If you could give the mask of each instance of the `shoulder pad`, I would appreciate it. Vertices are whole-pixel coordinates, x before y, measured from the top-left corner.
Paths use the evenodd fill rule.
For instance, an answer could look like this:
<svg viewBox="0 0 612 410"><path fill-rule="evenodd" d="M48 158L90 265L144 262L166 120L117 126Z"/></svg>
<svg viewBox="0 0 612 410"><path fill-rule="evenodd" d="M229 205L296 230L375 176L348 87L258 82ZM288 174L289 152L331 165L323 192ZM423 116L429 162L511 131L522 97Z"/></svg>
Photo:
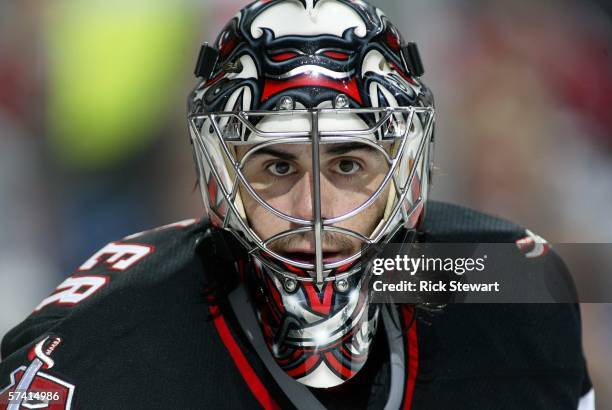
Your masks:
<svg viewBox="0 0 612 410"><path fill-rule="evenodd" d="M190 219L131 235L117 241L110 242L95 253L83 263L48 296L39 303L27 319L9 332L2 341L1 353L3 357L39 336L43 332L72 316L78 315L87 316L89 312L99 309L109 311L129 310L130 303L150 303L151 295L157 295L157 289L174 287L193 279L193 272L201 268L196 251L198 240L207 228L206 222Z"/></svg>
<svg viewBox="0 0 612 410"><path fill-rule="evenodd" d="M435 201L428 201L424 220L419 231L421 237L420 240L426 242L460 242L483 243L500 243L513 242L526 235L526 230L521 226L507 220L455 204Z"/></svg>

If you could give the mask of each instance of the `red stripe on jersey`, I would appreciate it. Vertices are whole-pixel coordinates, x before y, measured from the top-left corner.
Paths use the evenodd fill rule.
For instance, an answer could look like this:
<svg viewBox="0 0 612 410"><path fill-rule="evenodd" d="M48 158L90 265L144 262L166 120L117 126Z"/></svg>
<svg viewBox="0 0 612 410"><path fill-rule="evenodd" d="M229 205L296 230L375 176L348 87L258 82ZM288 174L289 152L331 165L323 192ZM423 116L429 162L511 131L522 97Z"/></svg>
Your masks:
<svg viewBox="0 0 612 410"><path fill-rule="evenodd" d="M218 306L210 305L209 310L213 318L213 322L218 333L222 341L226 347L247 385L261 406L266 409L281 409L259 378L240 349L232 335L223 316L222 315Z"/></svg>
<svg viewBox="0 0 612 410"><path fill-rule="evenodd" d="M344 93L348 95L360 104L363 104L357 85L355 78L340 80L336 80L320 75L316 76L310 75L301 75L285 80L266 79L264 85L262 96L262 101L266 100L272 96L289 89L304 87L320 87L332 89Z"/></svg>
<svg viewBox="0 0 612 410"><path fill-rule="evenodd" d="M405 338L406 372L406 380L404 390L403 409L407 410L411 408L417 374L418 372L418 345L416 321L413 320L414 314L414 309L412 306L408 307L402 306L400 308L404 324L404 326L409 326L407 337Z"/></svg>

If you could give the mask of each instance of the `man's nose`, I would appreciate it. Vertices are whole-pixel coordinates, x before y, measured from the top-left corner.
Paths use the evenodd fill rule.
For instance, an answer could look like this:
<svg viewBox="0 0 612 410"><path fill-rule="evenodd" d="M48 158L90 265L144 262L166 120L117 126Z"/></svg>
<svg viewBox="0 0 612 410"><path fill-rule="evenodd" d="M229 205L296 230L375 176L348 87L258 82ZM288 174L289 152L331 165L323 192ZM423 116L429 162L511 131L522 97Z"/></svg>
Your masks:
<svg viewBox="0 0 612 410"><path fill-rule="evenodd" d="M313 203L313 179L311 173L305 173L292 189L292 209L289 215L302 219L311 220L314 218ZM321 216L324 218L329 218L333 216L333 209L334 199L332 196L334 191L329 181L322 174L320 177L320 196Z"/></svg>

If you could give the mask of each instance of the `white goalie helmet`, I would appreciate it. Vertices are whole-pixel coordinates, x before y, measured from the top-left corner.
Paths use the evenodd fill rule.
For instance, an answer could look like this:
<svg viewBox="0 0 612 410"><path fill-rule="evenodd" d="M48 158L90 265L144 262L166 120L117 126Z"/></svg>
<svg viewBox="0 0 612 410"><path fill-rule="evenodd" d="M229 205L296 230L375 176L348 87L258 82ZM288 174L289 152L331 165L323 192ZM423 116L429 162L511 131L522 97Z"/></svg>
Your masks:
<svg viewBox="0 0 612 410"><path fill-rule="evenodd" d="M201 79L189 97L189 126L202 194L208 217L214 228L231 231L251 256L249 286L265 340L277 362L290 376L312 387L333 387L353 377L365 363L376 327L379 307L370 303L367 287L368 264L383 245L395 237L415 230L424 211L430 179L434 120L433 95L420 79L423 71L415 43L404 43L398 31L380 10L360 0L284 0L256 2L244 8L225 26L213 46L203 45L195 72Z"/></svg>

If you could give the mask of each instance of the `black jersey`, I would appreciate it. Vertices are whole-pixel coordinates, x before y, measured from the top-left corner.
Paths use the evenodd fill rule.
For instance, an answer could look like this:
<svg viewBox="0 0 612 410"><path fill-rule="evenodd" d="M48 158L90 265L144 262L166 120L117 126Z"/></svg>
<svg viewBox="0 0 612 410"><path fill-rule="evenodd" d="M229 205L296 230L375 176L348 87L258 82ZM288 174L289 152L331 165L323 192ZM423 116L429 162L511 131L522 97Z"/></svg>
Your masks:
<svg viewBox="0 0 612 410"><path fill-rule="evenodd" d="M283 380L253 346L251 330L245 331L241 317L226 296L239 280L234 263L224 263L214 255L224 253L213 240L207 223L189 220L131 236L109 244L86 261L24 320L4 337L1 347L0 380L0 408L227 409L271 408L373 408L394 407L418 409L576 409L589 404L593 397L582 349L579 308L574 304L449 304L440 314L421 315L411 306L386 306L387 316L400 318L401 331L387 338L377 337L369 364L351 381L331 390L311 390L293 380ZM469 209L430 201L419 239L428 242L516 242L527 236L525 228ZM556 256L551 252L541 257L542 263ZM389 325L381 326L389 333Z"/></svg>

